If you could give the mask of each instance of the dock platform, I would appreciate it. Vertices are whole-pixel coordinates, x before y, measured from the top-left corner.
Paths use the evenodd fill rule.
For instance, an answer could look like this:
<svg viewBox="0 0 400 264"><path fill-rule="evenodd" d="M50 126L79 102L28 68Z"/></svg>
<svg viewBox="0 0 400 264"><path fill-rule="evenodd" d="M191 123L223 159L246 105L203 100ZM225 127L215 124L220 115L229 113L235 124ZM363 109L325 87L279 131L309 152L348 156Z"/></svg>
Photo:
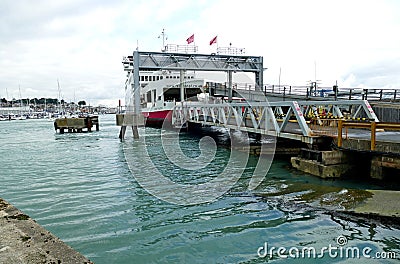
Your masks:
<svg viewBox="0 0 400 264"><path fill-rule="evenodd" d="M67 131L71 133L79 132L77 133L84 132L85 129L87 133L88 132L91 132L94 125L96 129L96 131L99 131L99 123L98 116L89 116L85 117L80 117L74 118L76 117L66 118L68 117L63 118L59 118L54 121L54 127L56 131L58 130L60 134L62 134L66 131Z"/></svg>

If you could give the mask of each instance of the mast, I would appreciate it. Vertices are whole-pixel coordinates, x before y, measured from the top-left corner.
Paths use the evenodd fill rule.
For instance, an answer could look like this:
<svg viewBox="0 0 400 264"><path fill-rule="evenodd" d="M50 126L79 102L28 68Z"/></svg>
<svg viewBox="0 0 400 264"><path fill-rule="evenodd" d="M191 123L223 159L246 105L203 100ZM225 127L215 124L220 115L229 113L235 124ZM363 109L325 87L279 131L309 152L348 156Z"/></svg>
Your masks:
<svg viewBox="0 0 400 264"><path fill-rule="evenodd" d="M57 78L58 90L58 102L59 100L58 105L58 111L60 115L61 113L61 99L60 101L61 95L61 93L59 81Z"/></svg>
<svg viewBox="0 0 400 264"><path fill-rule="evenodd" d="M19 90L20 104L20 111L19 112L20 116L22 116L22 112L23 110L22 109L23 105L21 92L20 85L19 86Z"/></svg>

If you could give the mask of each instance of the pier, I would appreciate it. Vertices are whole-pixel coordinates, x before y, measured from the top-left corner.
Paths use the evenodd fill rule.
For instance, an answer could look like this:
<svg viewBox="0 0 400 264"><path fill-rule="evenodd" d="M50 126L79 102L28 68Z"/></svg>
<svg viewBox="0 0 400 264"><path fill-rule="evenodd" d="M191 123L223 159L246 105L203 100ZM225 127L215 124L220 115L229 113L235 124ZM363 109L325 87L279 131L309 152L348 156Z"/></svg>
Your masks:
<svg viewBox="0 0 400 264"><path fill-rule="evenodd" d="M60 134L63 134L66 130L70 133L74 133L78 132L79 133L84 132L84 129L86 129L86 132L91 132L93 127L95 127L96 131L99 131L99 125L98 116L89 116L85 117L79 117L75 118L75 117L71 118L67 117L63 118L59 118L54 121L54 127L56 131L58 130Z"/></svg>
<svg viewBox="0 0 400 264"><path fill-rule="evenodd" d="M368 101L364 100L344 100L342 101L310 101L254 102L218 104L184 103L174 108L172 119L173 126L180 128L195 123L205 126L216 126L273 137L277 138L277 149L280 139L292 141L291 146L297 146L297 155L291 158L292 166L303 171L323 178L340 177L351 173L360 172L359 167L369 167L368 173L371 178L381 179L390 174L400 174L400 133L392 131L400 131L400 123L384 123L379 121ZM357 160L359 156L363 156L363 160Z"/></svg>

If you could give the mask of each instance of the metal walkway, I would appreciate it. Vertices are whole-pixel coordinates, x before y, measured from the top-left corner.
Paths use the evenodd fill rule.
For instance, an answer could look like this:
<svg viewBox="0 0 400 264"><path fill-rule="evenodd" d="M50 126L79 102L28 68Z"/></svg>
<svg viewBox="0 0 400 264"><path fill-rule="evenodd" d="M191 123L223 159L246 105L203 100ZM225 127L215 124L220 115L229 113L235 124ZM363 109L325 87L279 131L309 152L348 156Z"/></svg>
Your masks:
<svg viewBox="0 0 400 264"><path fill-rule="evenodd" d="M172 116L172 124L176 127L181 127L189 122L196 123L208 126L217 126L232 129L297 140L311 144L317 143L322 135L316 132L316 127L324 127L324 120L335 119L367 120L379 122L372 108L366 100L350 101L311 101L255 102L209 104L197 102L185 102L174 108ZM311 126L311 118L317 126Z"/></svg>

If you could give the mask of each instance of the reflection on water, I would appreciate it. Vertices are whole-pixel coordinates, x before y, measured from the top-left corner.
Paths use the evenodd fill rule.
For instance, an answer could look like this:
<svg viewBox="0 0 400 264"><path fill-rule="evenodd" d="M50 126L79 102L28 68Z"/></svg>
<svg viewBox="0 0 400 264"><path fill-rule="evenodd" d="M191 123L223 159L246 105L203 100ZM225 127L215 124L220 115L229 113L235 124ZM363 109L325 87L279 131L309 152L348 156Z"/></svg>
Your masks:
<svg viewBox="0 0 400 264"><path fill-rule="evenodd" d="M275 160L262 184L254 191L248 191L248 185L253 171L257 163L257 158L251 155L242 176L232 189L214 202L188 206L183 206L167 203L151 195L138 184L126 163L124 149L138 147L130 136L123 143L118 140L118 129L115 125L114 116L100 116L100 132L58 135L54 133L52 123L42 120L27 120L0 123L0 151L1 167L0 172L1 196L25 212L56 235L96 263L264 263L270 259L258 257L257 250L267 242L270 247L314 247L318 249L336 244L337 237L345 236L348 247L371 248L373 252L396 252L400 258L400 235L398 223L358 217L337 213L338 209L347 208L369 196L361 189L378 187L357 182L323 180L291 170L285 160ZM230 154L228 148L218 147L212 164L199 171L182 170L167 161L157 145L157 137L152 141L151 136L146 138L148 151L153 151L154 159L162 172L170 174L171 180L193 182L211 179L223 169ZM182 134L180 144L184 153L191 157L200 156L199 137ZM323 262L343 262L347 259L325 257ZM300 263L319 262L319 259L296 259ZM275 252L272 261L284 261ZM149 173L145 168L136 171L145 176ZM138 165L143 157L136 155ZM149 130L156 135L159 131Z"/></svg>

